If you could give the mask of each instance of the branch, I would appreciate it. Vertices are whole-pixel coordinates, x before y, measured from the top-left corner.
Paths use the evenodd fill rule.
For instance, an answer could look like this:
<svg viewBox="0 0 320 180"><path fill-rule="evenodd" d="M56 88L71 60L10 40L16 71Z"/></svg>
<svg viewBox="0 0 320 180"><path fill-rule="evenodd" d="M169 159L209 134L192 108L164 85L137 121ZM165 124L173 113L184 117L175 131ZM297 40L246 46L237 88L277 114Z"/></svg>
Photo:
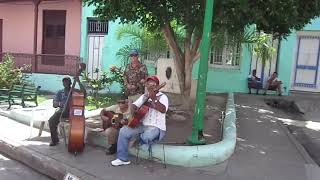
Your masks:
<svg viewBox="0 0 320 180"><path fill-rule="evenodd" d="M201 38L198 36L196 36L194 41L193 46L191 50L192 57L193 56L195 56L199 48L201 42Z"/></svg>
<svg viewBox="0 0 320 180"><path fill-rule="evenodd" d="M184 86L184 82L185 78L184 73L184 60L182 56L182 52L177 42L175 37L171 26L167 23L166 22L162 28L163 33L166 40L169 45L170 49L174 52L175 56L174 65L175 63L178 78L179 80L179 86L182 92L183 92Z"/></svg>
<svg viewBox="0 0 320 180"><path fill-rule="evenodd" d="M186 36L185 39L184 43L185 49L184 56L185 54L184 62L185 70L188 69L189 66L191 66L192 59L191 44L192 32L191 28L187 28ZM185 73L187 73L186 71Z"/></svg>
<svg viewBox="0 0 320 180"><path fill-rule="evenodd" d="M182 52L178 44L175 36L171 26L167 23L166 22L162 28L163 33L166 40L169 45L170 48L173 52L174 53L177 60L182 66Z"/></svg>
<svg viewBox="0 0 320 180"><path fill-rule="evenodd" d="M198 27L195 27L193 31L195 32L193 32L194 36L193 45L191 49L191 53L192 63L193 65L195 61L200 57L199 48L201 43L202 37L202 33L199 33L199 35L196 28Z"/></svg>

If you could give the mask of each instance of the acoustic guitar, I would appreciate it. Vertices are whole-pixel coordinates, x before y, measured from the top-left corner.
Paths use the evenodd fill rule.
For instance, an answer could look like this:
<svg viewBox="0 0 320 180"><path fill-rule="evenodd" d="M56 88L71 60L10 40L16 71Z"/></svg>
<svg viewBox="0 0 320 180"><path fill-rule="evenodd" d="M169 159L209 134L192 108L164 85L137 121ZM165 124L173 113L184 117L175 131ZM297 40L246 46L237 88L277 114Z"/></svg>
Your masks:
<svg viewBox="0 0 320 180"><path fill-rule="evenodd" d="M128 126L132 128L133 128L137 127L140 123L141 121L148 112L149 110L149 104L151 103L146 102L133 114L133 118L128 121ZM156 88L154 89L155 93L156 93L167 84L165 82L163 83Z"/></svg>
<svg viewBox="0 0 320 180"><path fill-rule="evenodd" d="M123 119L123 114L119 113L116 113L112 111L105 111L104 110L103 115L108 117L108 120L103 120L102 122L102 126L103 130L105 130L110 127L113 127L117 129L121 128L123 124L121 124L121 120Z"/></svg>

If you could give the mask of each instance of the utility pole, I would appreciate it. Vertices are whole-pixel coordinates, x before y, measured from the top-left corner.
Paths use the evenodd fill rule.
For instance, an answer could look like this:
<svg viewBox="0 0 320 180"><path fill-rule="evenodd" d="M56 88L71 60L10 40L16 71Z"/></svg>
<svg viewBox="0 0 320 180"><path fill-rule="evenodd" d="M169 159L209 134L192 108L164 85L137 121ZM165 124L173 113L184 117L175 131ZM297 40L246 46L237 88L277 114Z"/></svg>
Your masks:
<svg viewBox="0 0 320 180"><path fill-rule="evenodd" d="M208 61L209 53L211 45L211 35L213 15L214 4L214 0L206 0L206 5L204 23L203 31L202 40L200 48L200 61L198 73L197 91L196 96L196 104L193 119L192 135L187 140L189 144L194 145L200 145L206 143L203 137L203 130L204 124L203 126L204 113L206 93L207 78L208 68Z"/></svg>

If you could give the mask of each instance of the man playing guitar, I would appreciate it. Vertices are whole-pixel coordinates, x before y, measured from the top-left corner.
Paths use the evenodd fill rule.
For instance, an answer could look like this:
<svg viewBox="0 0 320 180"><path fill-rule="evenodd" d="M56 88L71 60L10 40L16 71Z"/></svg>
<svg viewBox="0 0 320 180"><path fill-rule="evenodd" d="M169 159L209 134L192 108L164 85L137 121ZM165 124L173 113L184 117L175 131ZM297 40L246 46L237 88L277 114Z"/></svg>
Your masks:
<svg viewBox="0 0 320 180"><path fill-rule="evenodd" d="M144 150L149 150L150 145L154 142L161 140L164 136L166 129L166 114L169 105L168 101L168 97L163 93L159 91L159 79L155 76L151 76L146 79L146 83L145 85L146 89L145 94L141 95L131 106L134 111L138 111L140 107L144 105L148 106L149 110L141 120L142 123L137 127L123 126L120 130L117 145L117 159L110 163L114 166L126 165L130 164L128 151L129 149L129 141L136 138L141 146Z"/></svg>
<svg viewBox="0 0 320 180"><path fill-rule="evenodd" d="M126 99L122 99L120 100L119 100L117 105L113 105L109 107L103 109L100 114L103 122L103 128L107 137L107 144L111 146L107 149L106 154L109 155L116 153L117 147L117 140L118 138L119 130L123 125L127 124L128 119L132 118L132 114L130 109L128 105L128 100Z"/></svg>

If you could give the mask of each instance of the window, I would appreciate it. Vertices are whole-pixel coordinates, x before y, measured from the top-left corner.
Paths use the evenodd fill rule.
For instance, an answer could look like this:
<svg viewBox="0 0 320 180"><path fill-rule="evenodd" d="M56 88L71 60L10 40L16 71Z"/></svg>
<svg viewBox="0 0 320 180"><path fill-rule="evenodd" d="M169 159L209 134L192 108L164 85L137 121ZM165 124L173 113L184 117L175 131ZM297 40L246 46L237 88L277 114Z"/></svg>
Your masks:
<svg viewBox="0 0 320 180"><path fill-rule="evenodd" d="M240 67L241 47L241 43L236 43L236 44L229 45L231 44L224 44L224 46L222 47L213 47L212 45L209 58L209 65L212 67L228 68L235 69L239 69Z"/></svg>
<svg viewBox="0 0 320 180"><path fill-rule="evenodd" d="M64 38L65 36L65 25L57 25L56 28L56 35L57 37L61 37Z"/></svg>
<svg viewBox="0 0 320 180"><path fill-rule="evenodd" d="M92 18L88 18L88 28L87 26L88 33L101 34L108 34L108 22L103 22L96 20L98 19Z"/></svg>
<svg viewBox="0 0 320 180"><path fill-rule="evenodd" d="M164 51L152 51L144 50L146 51L142 51L140 57L142 58L140 59L142 62L155 63L156 63L159 58L172 58L172 54L171 54L170 50Z"/></svg>
<svg viewBox="0 0 320 180"><path fill-rule="evenodd" d="M54 37L55 32L53 31L55 31L54 26L55 25L46 25L46 31L45 36L46 38L50 38Z"/></svg>

